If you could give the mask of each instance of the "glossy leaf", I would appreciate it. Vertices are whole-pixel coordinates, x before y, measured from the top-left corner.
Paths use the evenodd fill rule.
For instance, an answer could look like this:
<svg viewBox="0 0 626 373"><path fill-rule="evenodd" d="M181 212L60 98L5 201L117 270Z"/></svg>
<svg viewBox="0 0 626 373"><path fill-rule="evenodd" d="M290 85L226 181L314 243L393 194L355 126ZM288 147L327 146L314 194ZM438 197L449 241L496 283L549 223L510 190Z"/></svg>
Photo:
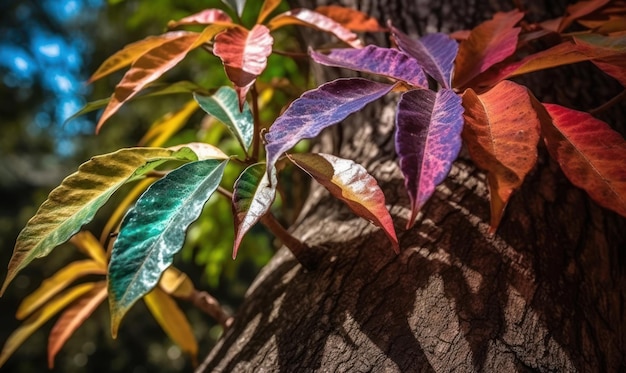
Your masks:
<svg viewBox="0 0 626 373"><path fill-rule="evenodd" d="M471 31L469 38L461 42L455 63L454 78L453 76L454 87L460 87L469 81L474 77L483 72L493 65L504 60L515 52L517 43L517 39L521 29L518 27L514 27L523 17L523 13L517 10L506 13L498 13L490 20L483 23Z"/></svg>
<svg viewBox="0 0 626 373"><path fill-rule="evenodd" d="M190 278L183 272L172 266L170 266L163 274L159 281L159 287L166 293L175 297L188 300L192 297L195 291L194 285Z"/></svg>
<svg viewBox="0 0 626 373"><path fill-rule="evenodd" d="M537 161L537 146L540 135L540 123L526 88L509 81L503 81L485 94L479 95L469 88L463 95L463 101L465 122L463 137L472 158L477 166L487 171L490 194L491 213L490 234L495 233L510 197L514 190L520 187L527 173L533 168Z"/></svg>
<svg viewBox="0 0 626 373"><path fill-rule="evenodd" d="M151 36L133 43L129 44L122 49L106 59L99 67L89 79L88 82L93 82L118 70L130 65L140 57L152 49L160 46L167 42L194 34L187 31L176 31L174 32L169 32L156 36Z"/></svg>
<svg viewBox="0 0 626 373"><path fill-rule="evenodd" d="M269 22L268 27L272 30L289 25L299 25L308 27L312 27L321 31L330 33L349 45L355 48L361 48L363 45L357 35L334 20L326 16L311 10L305 9L294 9L278 15Z"/></svg>
<svg viewBox="0 0 626 373"><path fill-rule="evenodd" d="M369 221L383 230L391 242L395 252L399 254L399 247L392 219L385 205L385 197L376 180L360 165L352 161L327 154L306 153L308 154L293 154L288 156L292 161L321 184L335 197L342 201L357 215Z"/></svg>
<svg viewBox="0 0 626 373"><path fill-rule="evenodd" d="M109 266L108 287L112 321L112 333L115 338L122 317L135 302L154 288L163 272L171 265L174 256L181 248L184 242L186 230L199 216L205 203L217 188L221 180L227 161L214 160L210 159L186 164L171 172L165 177L152 184L123 219L120 232L114 244Z"/></svg>
<svg viewBox="0 0 626 373"><path fill-rule="evenodd" d="M172 29L180 26L193 25L208 25L216 23L219 24L232 24L232 20L230 16L222 10L218 9L205 9L205 10L183 18L177 21L172 21L168 22L168 28Z"/></svg>
<svg viewBox="0 0 626 373"><path fill-rule="evenodd" d="M463 110L460 97L451 90L444 89L436 93L429 90L414 90L403 93L399 103L396 118L396 133L395 137L396 151L400 160L400 167L405 179L405 185L411 202L411 214L407 223L407 228L413 226L418 212L434 192L436 186L446 178L450 170L452 163L457 157L461 147L461 133L463 125Z"/></svg>
<svg viewBox="0 0 626 373"><path fill-rule="evenodd" d="M82 252L86 254L96 262L99 263L106 269L107 261L106 253L104 249L98 240L94 236L91 232L87 231L80 231L69 240L75 246Z"/></svg>
<svg viewBox="0 0 626 373"><path fill-rule="evenodd" d="M623 162L626 157L626 142L619 133L611 129L609 125L587 113L577 111L553 104L543 104L551 117L553 121L542 121L542 130L544 139L550 154L558 163L569 180L575 185L585 190L593 200L602 206L616 212L622 216L626 216L626 169Z"/></svg>
<svg viewBox="0 0 626 373"><path fill-rule="evenodd" d="M198 104L193 100L186 103L182 108L175 112L168 113L155 122L138 143L141 146L153 146L151 147L161 146L166 142L187 123L192 114L194 114L198 108Z"/></svg>
<svg viewBox="0 0 626 373"><path fill-rule="evenodd" d="M50 332L48 343L48 364L50 370L54 367L54 358L68 339L98 307L107 297L106 281L102 281L95 284L94 288L82 296L65 310L61 315Z"/></svg>
<svg viewBox="0 0 626 373"><path fill-rule="evenodd" d="M355 9L334 5L329 5L325 6L316 7L315 12L319 13L333 20L348 29L357 32L376 32L385 31L374 17L371 17L364 13Z"/></svg>
<svg viewBox="0 0 626 373"><path fill-rule="evenodd" d="M41 286L25 298L21 303L16 313L16 318L22 320L30 315L76 280L88 275L106 275L106 264L99 263L92 260L83 260L72 262L59 270L52 276L42 282Z"/></svg>
<svg viewBox="0 0 626 373"><path fill-rule="evenodd" d="M228 6L233 10L235 10L238 16L241 17L243 13L244 7L245 9L246 0L221 0L222 2Z"/></svg>
<svg viewBox="0 0 626 373"><path fill-rule="evenodd" d="M239 108L242 110L247 92L258 76L264 71L267 64L267 59L272 51L273 39L268 28L263 25L256 25L249 31L242 27L237 27L229 29L216 36L213 50L214 54L221 59L227 75L235 86L239 99Z"/></svg>
<svg viewBox="0 0 626 373"><path fill-rule="evenodd" d="M583 17L591 13L605 5L610 2L608 0L582 0L568 6L566 10L566 15L562 19L557 30L559 33L563 31L568 28L571 24L579 18Z"/></svg>
<svg viewBox="0 0 626 373"><path fill-rule="evenodd" d="M186 151L175 152L159 148L131 148L100 156L95 157L80 166L77 172L67 177L60 186L53 190L34 216L18 236L12 257L9 264L6 278L0 294L4 293L7 286L17 273L33 260L48 255L55 247L68 240L85 224L91 221L96 213L107 201L114 192L128 181L140 177L168 160L195 160L195 155Z"/></svg>
<svg viewBox="0 0 626 373"><path fill-rule="evenodd" d="M133 97L146 86L157 79L166 72L175 66L186 56L188 52L213 38L213 37L226 26L212 25L206 28L201 34L195 33L190 33L166 42L150 50L144 54L132 64L131 68L124 76L116 88L96 127L96 131L99 131L105 121L109 118L127 101Z"/></svg>
<svg viewBox="0 0 626 373"><path fill-rule="evenodd" d="M198 349L198 344L188 321L184 314L172 298L158 287L156 287L144 297L145 304L161 327L166 333L181 349L185 353L191 356L193 361L196 361Z"/></svg>
<svg viewBox="0 0 626 373"><path fill-rule="evenodd" d="M230 131L240 143L246 153L251 146L254 130L254 125L251 111L247 102L244 101L243 110L239 111L238 93L230 87L221 87L213 96L206 96L198 94L194 94L195 99L203 110L210 115L216 118L227 126Z"/></svg>
<svg viewBox="0 0 626 373"><path fill-rule="evenodd" d="M390 92L394 86L359 78L351 78L349 79L339 79L322 85L316 89L305 92L300 98L296 99L274 123L265 137L268 167L273 167L281 154L297 144L300 140L315 137L324 129L343 120L349 115L360 110L366 105Z"/></svg>
<svg viewBox="0 0 626 373"><path fill-rule="evenodd" d="M411 56L423 67L424 71L439 83L444 88L450 88L452 83L452 71L454 66L454 62L458 49L458 43L447 35L440 33L429 34L417 39L412 38L390 25L393 37L400 50Z"/></svg>
<svg viewBox="0 0 626 373"><path fill-rule="evenodd" d="M276 170L274 167L270 172L266 172L265 163L257 163L246 168L240 175L236 181L233 188L232 202L235 230L235 236L233 248L233 259L236 258L239 247L245 233L265 215L270 208L275 198L277 181L276 176ZM270 180L268 174L272 176Z"/></svg>
<svg viewBox="0 0 626 373"><path fill-rule="evenodd" d="M310 50L309 54L315 62L328 66L341 67L373 74L376 74L403 81L417 87L428 87L428 82L422 70L422 67L412 58L402 52L395 49L383 48L372 45L360 49L349 48L345 49L333 49L330 53L326 55Z"/></svg>
<svg viewBox="0 0 626 373"><path fill-rule="evenodd" d="M0 368L7 360L28 337L32 335L35 331L69 304L95 287L95 283L84 283L76 286L59 295L49 302L37 312L24 321L22 325L11 334L6 341L0 354Z"/></svg>
<svg viewBox="0 0 626 373"><path fill-rule="evenodd" d="M262 24L267 18L280 4L282 0L264 0L263 3L262 7L259 13L256 24Z"/></svg>

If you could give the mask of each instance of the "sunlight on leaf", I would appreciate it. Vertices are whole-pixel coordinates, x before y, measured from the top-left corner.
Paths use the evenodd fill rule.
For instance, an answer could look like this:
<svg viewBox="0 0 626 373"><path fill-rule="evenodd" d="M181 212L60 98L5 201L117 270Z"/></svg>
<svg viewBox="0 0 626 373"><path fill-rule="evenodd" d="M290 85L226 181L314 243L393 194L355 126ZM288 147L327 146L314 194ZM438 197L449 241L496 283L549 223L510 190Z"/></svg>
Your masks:
<svg viewBox="0 0 626 373"><path fill-rule="evenodd" d="M188 143L176 145L166 148L178 152L182 152L188 150L193 152L197 158L197 160L218 159L224 160L230 158L224 152L215 146L207 143L199 142L191 142L193 143Z"/></svg>
<svg viewBox="0 0 626 373"><path fill-rule="evenodd" d="M7 360L27 338L31 336L35 331L64 308L75 300L95 287L96 283L85 283L76 286L59 295L45 305L37 312L24 321L21 326L12 333L6 341L0 354L0 368Z"/></svg>
<svg viewBox="0 0 626 373"><path fill-rule="evenodd" d="M385 30L378 22L375 18L355 9L345 7L336 5L329 5L325 6L316 7L315 12L319 13L333 20L348 29L357 32L381 32Z"/></svg>
<svg viewBox="0 0 626 373"><path fill-rule="evenodd" d="M240 175L234 184L233 191L232 201L235 231L235 236L232 256L235 260L241 242L246 232L268 212L275 198L277 181L275 168L266 173L265 163L257 163L246 168ZM268 180L268 174L272 176Z"/></svg>
<svg viewBox="0 0 626 373"><path fill-rule="evenodd" d="M186 317L173 299L166 293L157 286L144 297L145 304L161 327L170 338L180 347L182 351L190 356L195 366L197 357L198 345L192 329Z"/></svg>
<svg viewBox="0 0 626 373"><path fill-rule="evenodd" d="M15 275L33 260L48 255L55 247L68 240L85 224L91 221L100 207L104 205L115 191L128 181L142 176L162 164L171 160L196 160L195 155L190 159L188 152L179 152L158 148L130 148L95 157L80 166L77 172L67 177L60 186L53 190L34 216L19 234L0 295L2 294Z"/></svg>
<svg viewBox="0 0 626 373"><path fill-rule="evenodd" d="M183 18L177 21L172 21L168 22L168 28L172 29L180 26L193 25L199 25L220 24L231 25L232 21L231 17L223 11L219 9L205 9L205 10L189 16Z"/></svg>
<svg viewBox="0 0 626 373"><path fill-rule="evenodd" d="M360 110L366 105L390 92L394 86L359 78L340 79L321 85L316 89L305 92L301 97L292 102L285 112L276 120L265 137L268 167L273 167L281 154L290 149L301 140L315 137L324 129L341 121L351 114Z"/></svg>
<svg viewBox="0 0 626 373"><path fill-rule="evenodd" d="M107 262L106 252L98 240L94 236L91 232L87 231L80 231L69 240L75 246L82 252L86 254L96 262L102 264L104 268L106 268Z"/></svg>
<svg viewBox="0 0 626 373"><path fill-rule="evenodd" d="M198 94L194 94L195 99L203 110L208 114L216 118L226 126L239 142L243 150L247 153L252 143L254 128L253 120L251 111L247 102L244 102L243 108L240 112L239 106L238 95L236 91L229 87L221 87L213 96L205 96Z"/></svg>
<svg viewBox="0 0 626 373"><path fill-rule="evenodd" d="M383 48L371 45L361 49L348 48L342 49L333 49L326 55L310 50L309 53L315 62L328 66L340 67L363 72L385 76L394 79L400 80L417 87L428 88L428 82L421 66L414 59L395 49Z"/></svg>
<svg viewBox="0 0 626 373"><path fill-rule="evenodd" d="M503 81L485 94L478 95L469 88L463 95L463 102L465 122L463 137L472 159L479 168L487 171L490 194L491 218L489 234L494 234L500 222L509 199L514 190L520 187L527 173L533 168L537 161L537 146L540 136L540 123L526 88L510 81Z"/></svg>
<svg viewBox="0 0 626 373"><path fill-rule="evenodd" d="M199 216L205 203L218 187L228 161L210 159L186 164L168 173L168 175L152 184L123 219L119 234L114 244L109 266L108 287L112 321L111 327L113 337L116 337L121 319L134 303L154 288L162 274L171 264L174 256L182 247L187 229Z"/></svg>
<svg viewBox="0 0 626 373"><path fill-rule="evenodd" d="M414 90L403 93L399 103L396 118L396 133L395 137L396 151L400 159L400 167L405 179L405 186L410 198L411 208L411 213L407 223L407 229L413 226L418 212L434 192L436 186L446 178L454 161L457 157L461 147L461 133L463 126L463 108L461 104L461 98L451 90L444 89L436 93L429 90Z"/></svg>
<svg viewBox="0 0 626 373"><path fill-rule="evenodd" d="M319 153L307 153L303 154L292 154L288 156L293 162L326 188L332 195L343 202L357 215L369 221L376 226L382 228L392 244L395 252L399 254L399 247L392 219L385 205L385 197L376 180L360 165L350 160L339 158L332 155Z"/></svg>
<svg viewBox="0 0 626 373"><path fill-rule="evenodd" d="M105 300L107 295L106 282L102 281L95 284L94 288L80 297L77 301L68 307L61 315L50 332L48 343L48 363L49 369L53 369L54 365L54 359L57 354L65 343L71 336L97 308Z"/></svg>
<svg viewBox="0 0 626 373"><path fill-rule="evenodd" d="M593 117L589 114L552 104L543 104L552 120L542 121L542 131L546 145L551 156L557 161L567 178L575 185L585 190L593 200L600 205L626 217L626 169L623 162L626 158L626 142L621 135L604 122Z"/></svg>

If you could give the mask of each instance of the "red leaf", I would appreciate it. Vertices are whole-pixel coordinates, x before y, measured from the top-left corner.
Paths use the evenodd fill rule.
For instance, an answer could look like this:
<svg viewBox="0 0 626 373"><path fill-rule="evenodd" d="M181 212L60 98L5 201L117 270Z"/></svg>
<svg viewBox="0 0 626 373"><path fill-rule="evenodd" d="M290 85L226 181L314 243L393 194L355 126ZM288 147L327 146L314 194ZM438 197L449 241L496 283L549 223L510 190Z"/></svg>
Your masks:
<svg viewBox="0 0 626 373"><path fill-rule="evenodd" d="M594 34L583 35L574 39L576 43L583 53L592 56L598 56L592 60L595 65L609 75L619 81L622 85L626 87L626 35L613 37Z"/></svg>
<svg viewBox="0 0 626 373"><path fill-rule="evenodd" d="M385 28L381 27L377 20L358 10L335 5L330 5L326 6L320 6L315 9L316 12L332 19L347 29L358 32L374 32L385 31Z"/></svg>
<svg viewBox="0 0 626 373"><path fill-rule="evenodd" d="M567 177L573 184L585 190L598 204L626 217L626 168L623 163L626 158L626 142L619 133L613 130L604 122L597 119L586 113L551 104L544 104L553 121L542 121L542 128L544 139L550 154L559 164Z"/></svg>
<svg viewBox="0 0 626 373"><path fill-rule="evenodd" d="M215 38L214 50L214 54L222 60L227 75L234 85L239 97L239 105L241 111L247 92L256 79L264 70L267 64L267 57L271 54L272 50L273 39L268 28L262 25L256 25L250 31L242 27L238 27L232 28L221 33Z"/></svg>
<svg viewBox="0 0 626 373"><path fill-rule="evenodd" d="M540 123L526 88L509 81L503 81L484 94L478 96L471 88L464 92L463 100L465 124L462 135L471 156L477 166L487 171L490 191L491 218L489 234L493 234L497 229L507 203L513 191L521 185L526 175L533 167L537 160L537 145L540 135Z"/></svg>
<svg viewBox="0 0 626 373"><path fill-rule="evenodd" d="M496 63L500 62L514 53L516 49L517 39L521 29L514 26L522 19L524 14L517 10L506 13L498 13L490 20L483 23L471 31L469 38L460 43L456 61L453 82L455 87L460 87L470 80Z"/></svg>
<svg viewBox="0 0 626 373"><path fill-rule="evenodd" d="M166 42L152 49L143 55L133 63L131 68L124 76L121 82L117 85L114 93L103 113L96 127L96 132L98 132L106 120L110 118L124 103L133 97L147 85L157 79L180 62L187 54L191 50L199 46L212 38L218 32L222 30L225 26L213 25L206 28L201 34L195 33L183 34L182 36Z"/></svg>
<svg viewBox="0 0 626 373"><path fill-rule="evenodd" d="M587 1L580 1L567 7L566 15L561 21L557 30L559 32L561 32L571 25L574 21L589 14L610 2L607 0L589 0Z"/></svg>
<svg viewBox="0 0 626 373"><path fill-rule="evenodd" d="M334 20L326 16L311 10L305 9L294 9L278 15L269 22L268 27L272 30L288 25L298 25L315 28L322 31L331 33L346 43L355 48L360 48L363 46L357 35Z"/></svg>
<svg viewBox="0 0 626 373"><path fill-rule="evenodd" d="M391 217L385 205L385 197L376 180L360 165L350 160L340 158L327 154L307 153L309 154L292 154L288 156L293 162L326 188L332 195L342 201L357 215L368 220L378 227L382 228L392 244L395 252L399 254L399 246Z"/></svg>
<svg viewBox="0 0 626 373"><path fill-rule="evenodd" d="M168 22L168 28L172 29L180 26L189 25L207 25L217 23L228 25L232 25L232 20L230 16L223 11L219 9L206 9L200 12L183 18L177 21L172 21Z"/></svg>

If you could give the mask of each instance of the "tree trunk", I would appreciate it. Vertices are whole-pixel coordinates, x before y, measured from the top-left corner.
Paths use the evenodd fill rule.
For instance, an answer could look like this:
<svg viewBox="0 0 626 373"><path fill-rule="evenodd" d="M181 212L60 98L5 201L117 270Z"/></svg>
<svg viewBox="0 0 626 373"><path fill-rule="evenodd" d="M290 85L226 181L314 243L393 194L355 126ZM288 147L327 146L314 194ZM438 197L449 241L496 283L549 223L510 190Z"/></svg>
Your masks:
<svg viewBox="0 0 626 373"><path fill-rule="evenodd" d="M316 186L292 233L321 253L314 270L306 271L285 248L281 249L252 285L234 323L198 370L203 371L363 372L532 371L618 372L626 370L626 277L625 272L626 220L590 201L584 192L572 186L540 147L540 161L511 200L496 236L488 237L489 206L485 175L463 156L455 164L450 175L420 213L416 227L408 231L403 228L409 213L408 200L393 151L393 116L396 98L390 97L358 113L321 138L318 151L333 152L361 163L376 177L384 191L396 225L402 252L396 256L383 233L355 215ZM407 32L453 31L472 27L499 10L509 9L494 2L438 1L361 1L353 1L361 10L393 23ZM563 103L564 98L579 100L576 108L587 109L610 97L597 92L616 89L611 79L591 80L585 67L581 72L534 74L529 79L533 92ZM564 5L536 0L528 9L551 17L562 13ZM624 108L622 104L607 121L623 126ZM577 83L576 93L593 92L592 97L568 97L568 88ZM309 9L323 2L299 1ZM562 85L565 94L552 90Z"/></svg>

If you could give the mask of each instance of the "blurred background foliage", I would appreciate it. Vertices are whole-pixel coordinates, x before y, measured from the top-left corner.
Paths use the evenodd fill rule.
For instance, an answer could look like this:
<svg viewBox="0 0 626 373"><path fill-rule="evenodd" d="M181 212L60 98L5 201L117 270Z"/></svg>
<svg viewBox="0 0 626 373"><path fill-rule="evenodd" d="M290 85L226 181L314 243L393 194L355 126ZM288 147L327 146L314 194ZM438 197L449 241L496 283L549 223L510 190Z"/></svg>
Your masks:
<svg viewBox="0 0 626 373"><path fill-rule="evenodd" d="M18 233L52 189L90 157L137 144L152 124L169 113L179 110L192 98L190 94L168 95L133 101L122 108L96 137L94 131L98 111L64 122L88 102L109 96L125 72L113 74L91 85L84 83L101 62L128 43L165 31L168 20L178 19L206 8L225 8L219 0L3 0L0 4L0 150L0 268L6 268ZM192 370L191 363L167 337L140 301L122 322L119 339L111 339L107 306L103 305L78 330L56 357L54 372L135 372ZM258 225L245 238L236 261L231 260L233 233L230 202L217 195L209 200L200 219L190 228L185 246L174 264L189 275L199 289L208 291L230 310L236 309L250 283L272 254L276 245L274 238ZM269 126L281 110L308 85L306 61L272 54L267 69L259 80L262 105L261 118L264 126ZM20 325L14 315L20 301L40 285L42 280L81 255L70 244L64 244L45 259L36 260L19 274L0 301L0 343L4 344L9 334ZM189 80L211 91L229 83L218 59L205 51L197 50L159 81L170 83ZM198 109L180 132L166 142L164 146L193 141L205 141L218 145L227 152L238 152L236 142L222 125L206 117ZM47 369L47 338L52 326L50 321L23 345L0 370L8 372L41 372ZM221 328L206 315L187 304L180 303L191 323L200 346L199 358L207 353L221 333ZM282 191L274 208L285 225L294 219L305 194L306 184L295 181ZM98 237L108 217L125 195L122 189L86 228ZM275 35L274 49L299 52L301 43L287 32ZM247 25L253 24L262 1L249 1L242 21ZM223 185L230 187L241 170L234 166L228 169ZM0 269L2 280L6 272Z"/></svg>

